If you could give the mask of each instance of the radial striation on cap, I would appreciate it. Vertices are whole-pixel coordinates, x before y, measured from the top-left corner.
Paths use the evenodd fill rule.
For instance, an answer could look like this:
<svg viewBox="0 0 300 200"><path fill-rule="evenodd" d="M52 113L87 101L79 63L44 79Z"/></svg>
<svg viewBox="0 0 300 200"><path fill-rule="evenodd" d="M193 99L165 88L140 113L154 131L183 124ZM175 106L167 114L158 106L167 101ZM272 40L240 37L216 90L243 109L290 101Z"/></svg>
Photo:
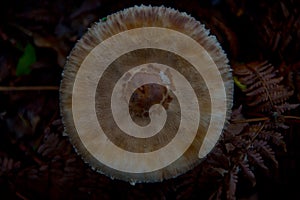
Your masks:
<svg viewBox="0 0 300 200"><path fill-rule="evenodd" d="M78 154L94 169L110 177L127 181L132 183L141 182L154 182L176 177L196 167L214 147L228 122L231 112L233 93L233 84L231 72L226 55L217 41L202 24L189 15L170 8L146 6L135 6L108 16L106 21L95 23L77 43L71 52L64 69L60 90L60 103L62 116L65 127L65 131Z"/></svg>

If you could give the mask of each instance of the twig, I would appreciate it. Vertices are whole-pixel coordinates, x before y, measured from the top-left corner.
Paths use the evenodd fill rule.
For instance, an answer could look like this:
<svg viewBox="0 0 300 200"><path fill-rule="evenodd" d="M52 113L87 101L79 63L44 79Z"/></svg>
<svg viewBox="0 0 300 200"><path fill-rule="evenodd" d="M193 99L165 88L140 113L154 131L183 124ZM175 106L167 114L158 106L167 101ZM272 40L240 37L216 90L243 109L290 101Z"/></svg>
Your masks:
<svg viewBox="0 0 300 200"><path fill-rule="evenodd" d="M231 121L234 123L246 123L255 122L266 121L270 119L267 117L263 117L261 118L255 118L249 119L235 120Z"/></svg>
<svg viewBox="0 0 300 200"><path fill-rule="evenodd" d="M293 119L300 120L300 117L296 116L282 116L286 119Z"/></svg>
<svg viewBox="0 0 300 200"><path fill-rule="evenodd" d="M16 196L21 199L24 200L28 200L28 198L27 198L23 195L18 192L15 192Z"/></svg>
<svg viewBox="0 0 300 200"><path fill-rule="evenodd" d="M49 90L55 90L55 91L59 90L59 87L57 86L0 86L0 91L28 91L32 91Z"/></svg>
<svg viewBox="0 0 300 200"><path fill-rule="evenodd" d="M269 117L263 117L259 118L246 119L238 120L233 120L232 122L236 124L237 123L246 123L255 122L266 121L270 119ZM291 119L300 120L300 117L296 116L281 116L285 119Z"/></svg>

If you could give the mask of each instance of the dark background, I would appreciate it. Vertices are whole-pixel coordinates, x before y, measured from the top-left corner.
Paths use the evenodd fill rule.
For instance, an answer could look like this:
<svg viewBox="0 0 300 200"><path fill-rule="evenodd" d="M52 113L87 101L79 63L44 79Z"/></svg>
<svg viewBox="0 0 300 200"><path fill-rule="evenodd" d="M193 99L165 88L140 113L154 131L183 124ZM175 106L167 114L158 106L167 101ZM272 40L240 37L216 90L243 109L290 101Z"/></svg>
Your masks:
<svg viewBox="0 0 300 200"><path fill-rule="evenodd" d="M25 88L20 91L10 90L6 91L0 90L0 199L110 199L114 198L123 199L207 199L212 192L214 180L207 181L207 187L202 188L197 178L197 168L190 172L175 179L153 184L139 184L132 186L121 181L112 180L89 169L74 152L66 137L62 135L63 129L60 119L58 88L65 59L76 42L94 22L112 13L134 5L162 5L174 8L190 14L209 28L212 34L216 36L227 55L233 67L246 62L267 60L273 64L284 78L283 83L296 92L289 101L299 104L300 74L300 8L299 1L293 0L267 0L263 1L255 0L227 0L155 1L67 0L9 0L3 0L0 5L0 86L40 86L41 90L35 91ZM249 187L242 179L238 181L237 192L237 198L268 199L300 199L299 188L300 168L300 135L299 120L286 123L290 128L285 134L285 139L287 146L287 152L278 151L276 157L279 162L279 169L270 169L269 173L256 172L257 186ZM30 65L30 74L17 75L17 64L27 44L34 46L36 57L36 61ZM235 105L241 104L242 100L240 91L236 87L235 98ZM300 116L299 108L288 114ZM43 86L55 86L50 91Z"/></svg>

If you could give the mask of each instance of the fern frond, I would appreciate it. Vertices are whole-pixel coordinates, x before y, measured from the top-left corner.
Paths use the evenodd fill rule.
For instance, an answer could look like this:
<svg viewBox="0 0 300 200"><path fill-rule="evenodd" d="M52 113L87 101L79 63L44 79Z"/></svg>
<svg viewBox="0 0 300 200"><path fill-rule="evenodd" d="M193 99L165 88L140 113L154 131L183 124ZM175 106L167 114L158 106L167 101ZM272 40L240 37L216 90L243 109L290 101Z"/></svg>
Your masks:
<svg viewBox="0 0 300 200"><path fill-rule="evenodd" d="M253 147L258 151L266 158L271 160L275 165L276 167L278 166L278 162L275 157L275 154L272 148L268 145L267 141L261 140L255 140L253 143Z"/></svg>
<svg viewBox="0 0 300 200"><path fill-rule="evenodd" d="M276 110L278 113L279 114L283 114L284 112L292 110L298 107L300 104L294 104L284 103L281 105L275 105Z"/></svg>
<svg viewBox="0 0 300 200"><path fill-rule="evenodd" d="M255 150L249 150L248 152L247 150L247 155L250 163L254 165L254 166L258 166L263 169L266 170L269 168L265 165L263 158L260 153L259 153Z"/></svg>
<svg viewBox="0 0 300 200"><path fill-rule="evenodd" d="M225 169L228 169L230 164L229 159L226 155L225 155L223 150L217 146L217 147L214 148L213 152L212 152L208 155L206 160L207 164L216 168L221 167Z"/></svg>
<svg viewBox="0 0 300 200"><path fill-rule="evenodd" d="M233 137L231 144L232 144L237 148L242 149L246 149L247 147L248 145L249 147L250 142L248 138L246 137L235 137L234 139ZM249 133L249 135L252 133L247 132L248 135Z"/></svg>
<svg viewBox="0 0 300 200"><path fill-rule="evenodd" d="M286 152L286 145L283 139L283 137L281 133L277 132L274 130L263 130L263 132L262 130L258 136L258 138L268 141L271 143L272 143L277 146L278 146L282 147Z"/></svg>
<svg viewBox="0 0 300 200"><path fill-rule="evenodd" d="M238 180L238 172L239 168L237 167L233 168L228 174L226 179L224 180L226 181L225 185L227 189L226 195L226 199L231 200L235 200L236 198L235 194L236 192L236 187Z"/></svg>
<svg viewBox="0 0 300 200"><path fill-rule="evenodd" d="M290 127L288 126L283 123L281 123L270 121L270 122L265 124L265 129L268 130L276 130L283 129L287 129Z"/></svg>
<svg viewBox="0 0 300 200"><path fill-rule="evenodd" d="M250 74L246 76L240 76L239 75L238 73L234 73L238 76L239 76L239 78L240 82L243 83L247 83L247 85L251 85L255 83L258 78L257 76L250 71L248 72L253 74Z"/></svg>
<svg viewBox="0 0 300 200"><path fill-rule="evenodd" d="M243 161L239 162L239 165L241 169L241 171L246 178L252 183L252 186L255 186L256 184L256 179L254 174L250 168L250 167L247 157L245 157L245 159Z"/></svg>
<svg viewBox="0 0 300 200"><path fill-rule="evenodd" d="M295 108L297 105L291 105L285 102L293 95L294 92L281 85L280 84L284 77L279 76L277 70L269 63L266 61L261 63L257 62L254 62L235 67L234 73L238 77L241 84L246 85L247 89L243 90L246 96L246 104L251 110L255 112L262 113L276 112L280 114L284 112Z"/></svg>
<svg viewBox="0 0 300 200"><path fill-rule="evenodd" d="M261 86L263 86L262 82L258 81L259 82L254 83L245 90L243 91L245 92L247 96L252 96L263 93L264 92L265 92L263 87ZM278 87L278 85L283 79L283 77L277 77L269 80L269 84L267 85L268 89L272 89L276 87Z"/></svg>
<svg viewBox="0 0 300 200"><path fill-rule="evenodd" d="M248 106L253 107L257 105L266 103L271 104L274 109L276 105L281 105L292 96L293 92L294 91L287 91L286 89L279 87L275 87L271 89L269 93L264 92L265 88L261 88L263 87L259 88L250 93L245 94L248 96L252 96L255 94L254 98L249 101Z"/></svg>
<svg viewBox="0 0 300 200"><path fill-rule="evenodd" d="M287 101L293 94L294 93L293 91L283 90L277 89L279 90L276 90L270 93L270 96L273 102L274 106L274 109L276 105L281 105Z"/></svg>
<svg viewBox="0 0 300 200"><path fill-rule="evenodd" d="M5 157L0 158L0 178L2 175L6 175L15 169L20 167L20 161L15 161L14 159L10 158L9 158L5 156Z"/></svg>

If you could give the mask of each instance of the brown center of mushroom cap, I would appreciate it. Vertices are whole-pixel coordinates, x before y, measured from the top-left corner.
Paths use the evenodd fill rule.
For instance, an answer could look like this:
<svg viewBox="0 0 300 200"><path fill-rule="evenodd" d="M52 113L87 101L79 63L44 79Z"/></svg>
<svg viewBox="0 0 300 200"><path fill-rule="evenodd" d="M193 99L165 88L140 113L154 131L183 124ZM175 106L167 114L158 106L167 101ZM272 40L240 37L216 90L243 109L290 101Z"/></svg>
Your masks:
<svg viewBox="0 0 300 200"><path fill-rule="evenodd" d="M168 109L169 105L169 104L172 100L173 99L169 93L168 89L164 86L158 84L152 83L154 84L146 84L142 86L135 90L130 99L129 104L129 112L134 122L141 126L145 126L149 124L150 122L149 114L149 110L153 105L158 104L164 107L164 109Z"/></svg>

